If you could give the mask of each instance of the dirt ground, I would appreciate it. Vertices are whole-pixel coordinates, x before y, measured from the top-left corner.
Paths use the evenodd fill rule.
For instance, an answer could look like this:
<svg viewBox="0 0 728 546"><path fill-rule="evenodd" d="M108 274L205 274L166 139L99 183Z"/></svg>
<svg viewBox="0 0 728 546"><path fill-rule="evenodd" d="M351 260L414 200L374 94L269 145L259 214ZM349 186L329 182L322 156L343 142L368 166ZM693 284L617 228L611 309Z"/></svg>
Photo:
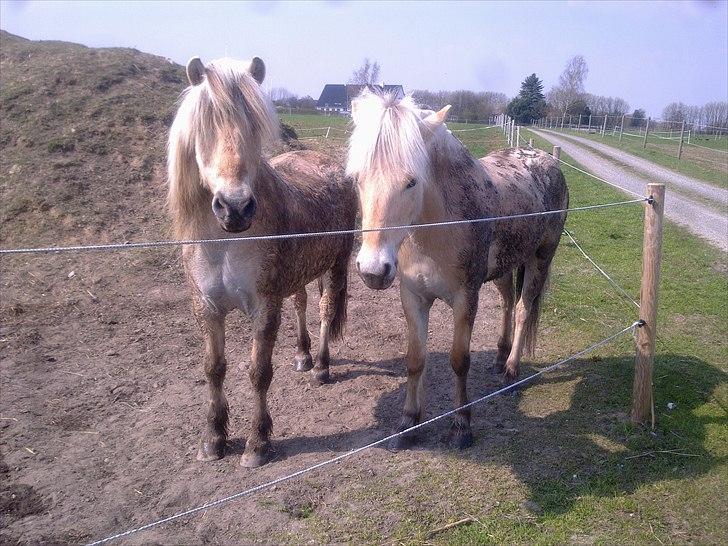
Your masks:
<svg viewBox="0 0 728 546"><path fill-rule="evenodd" d="M251 388L244 369L249 359L250 337L247 320L238 314L229 318L227 351L230 369L226 385L231 408L229 455L219 462L202 463L195 461L196 446L204 421L207 389L201 369L201 342L192 316L176 250L155 250L97 254L77 254L3 259L1 403L3 528L2 543L72 543L98 538L286 474L385 436L396 422L403 402L405 329L396 286L385 292L372 292L352 273L348 324L346 339L332 347L332 385L310 387L307 375L291 370L295 339L293 306L288 301L274 357L275 377L268 397L273 418L275 461L253 471L237 466L249 422ZM340 502L342 476L381 474L394 463L426 457L429 450L447 450L439 441L449 425L444 420L420 435L425 450L395 455L381 448L267 493L283 511L253 497L137 536L131 543L223 543L242 539L267 542L282 528L300 526L300 510ZM451 408L451 375L446 355L451 337L450 310L441 304L433 308L430 331L429 413ZM485 287L473 342L474 357L470 392L481 393L499 383L489 370L497 316L492 289ZM317 332L317 291L310 285L309 330ZM474 416L476 438L486 426L480 409Z"/></svg>

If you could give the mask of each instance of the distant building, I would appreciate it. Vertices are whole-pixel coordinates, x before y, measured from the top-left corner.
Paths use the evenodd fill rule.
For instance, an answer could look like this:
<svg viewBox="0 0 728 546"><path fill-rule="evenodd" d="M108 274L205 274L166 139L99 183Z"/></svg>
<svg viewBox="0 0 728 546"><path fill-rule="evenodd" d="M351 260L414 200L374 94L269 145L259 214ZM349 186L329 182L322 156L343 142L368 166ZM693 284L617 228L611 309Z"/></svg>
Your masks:
<svg viewBox="0 0 728 546"><path fill-rule="evenodd" d="M358 96L364 87L368 87L371 91L380 92L393 93L398 99L404 97L404 91L401 85L358 84L357 84L326 84L323 89L317 102L316 109L323 112L349 113L351 109L351 100Z"/></svg>

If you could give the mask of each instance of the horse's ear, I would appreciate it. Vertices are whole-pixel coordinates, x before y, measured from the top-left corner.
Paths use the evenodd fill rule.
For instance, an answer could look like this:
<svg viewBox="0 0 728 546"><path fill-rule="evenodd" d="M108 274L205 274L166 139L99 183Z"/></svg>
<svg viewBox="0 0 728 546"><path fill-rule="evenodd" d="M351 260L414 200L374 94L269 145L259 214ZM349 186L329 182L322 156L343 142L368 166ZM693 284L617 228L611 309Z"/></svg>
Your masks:
<svg viewBox="0 0 728 546"><path fill-rule="evenodd" d="M437 112L431 114L422 120L422 123L427 127L433 132L445 123L449 111L452 105L447 105Z"/></svg>
<svg viewBox="0 0 728 546"><path fill-rule="evenodd" d="M191 85L195 86L200 84L203 80L205 73L205 69L203 64L199 57L193 57L188 61L186 70L188 79Z"/></svg>
<svg viewBox="0 0 728 546"><path fill-rule="evenodd" d="M250 64L249 71L252 76L258 83L258 84L262 84L265 77L266 72L265 65L262 59L258 57L253 57Z"/></svg>

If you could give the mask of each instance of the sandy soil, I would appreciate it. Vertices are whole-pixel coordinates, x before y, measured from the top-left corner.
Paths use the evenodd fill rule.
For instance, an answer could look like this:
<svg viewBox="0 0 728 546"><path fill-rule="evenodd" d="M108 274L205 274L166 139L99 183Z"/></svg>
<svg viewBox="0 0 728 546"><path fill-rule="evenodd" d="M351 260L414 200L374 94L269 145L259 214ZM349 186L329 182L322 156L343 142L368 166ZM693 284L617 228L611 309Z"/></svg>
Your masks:
<svg viewBox="0 0 728 546"><path fill-rule="evenodd" d="M200 463L195 460L196 445L203 423L207 389L200 367L201 344L191 313L176 251L161 251L3 258L1 403L3 524L0 538L3 543L73 543L98 537L217 498L320 461L386 435L398 419L403 397L404 323L396 287L382 293L370 291L352 274L348 332L344 342L333 345L332 384L317 388L309 386L307 377L290 369L295 341L293 306L287 303L275 355L275 375L269 398L274 424L275 461L255 471L237 466L248 424L251 390L245 371L250 343L248 323L242 316L231 317L228 324L230 369L226 385L231 408L230 455L216 463ZM232 540L275 542L270 533L299 525L295 513L311 501L334 503L340 492L336 485L353 471L378 474L403 457L378 448L355 462L323 471L271 494L281 506L289 506L294 515L263 505L255 498L142 534L131 543L227 543ZM447 353L451 337L450 309L436 304L431 318L429 412L451 408L451 384ZM480 394L496 387L499 381L489 371L497 316L492 288L485 287L474 337L471 393ZM422 435L426 450L448 449L438 443L449 425L444 421ZM310 289L309 330L317 332L317 290ZM480 411L474 413L476 435L487 426Z"/></svg>

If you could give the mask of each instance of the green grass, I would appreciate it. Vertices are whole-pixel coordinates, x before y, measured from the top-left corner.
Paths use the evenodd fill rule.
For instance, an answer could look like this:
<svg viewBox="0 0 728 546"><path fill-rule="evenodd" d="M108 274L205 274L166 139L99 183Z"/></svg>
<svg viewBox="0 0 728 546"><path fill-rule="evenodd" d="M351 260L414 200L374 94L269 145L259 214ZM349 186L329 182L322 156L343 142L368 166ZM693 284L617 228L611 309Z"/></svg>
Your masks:
<svg viewBox="0 0 728 546"><path fill-rule="evenodd" d="M728 360L726 256L672 223L665 223L658 338L654 379L657 428L654 433L628 423L635 346L628 335L528 387L518 395L517 411L508 419L518 432L506 442L476 440L476 448L452 455L431 453L408 484L402 484L402 469L397 464L389 475L368 480L365 489L354 482L350 504L336 510L342 524L312 515L312 525L329 541L421 543L426 540L446 544L552 544L569 542L620 543L725 543L728 539L724 523L728 518L728 440L726 364ZM537 364L551 363L621 329L638 318L637 309L625 302L564 237L553 266L550 290L544 303ZM642 204L571 214L566 225L583 248L636 299L639 293L643 223ZM626 196L586 175L563 166L570 190L571 206L622 201ZM503 133L496 128L457 134L477 157L506 145ZM478 521L428 538L429 530L470 515ZM399 514L397 524L383 530L380 519L387 514ZM526 132L537 148L552 149L545 140ZM524 500L536 504L537 513L524 509ZM322 120L305 120L313 126Z"/></svg>
<svg viewBox="0 0 728 546"><path fill-rule="evenodd" d="M571 134L609 145L690 177L695 178L722 188L728 188L728 153L722 153L717 150L728 151L728 137L723 137L717 140L694 136L690 142L715 149L717 151L705 150L684 143L682 160L677 159L678 142L674 140L668 140L660 139L652 135L648 135L647 147L643 149L643 138L625 134L620 144L618 137L607 131L603 139L600 134L564 129L564 133Z"/></svg>

